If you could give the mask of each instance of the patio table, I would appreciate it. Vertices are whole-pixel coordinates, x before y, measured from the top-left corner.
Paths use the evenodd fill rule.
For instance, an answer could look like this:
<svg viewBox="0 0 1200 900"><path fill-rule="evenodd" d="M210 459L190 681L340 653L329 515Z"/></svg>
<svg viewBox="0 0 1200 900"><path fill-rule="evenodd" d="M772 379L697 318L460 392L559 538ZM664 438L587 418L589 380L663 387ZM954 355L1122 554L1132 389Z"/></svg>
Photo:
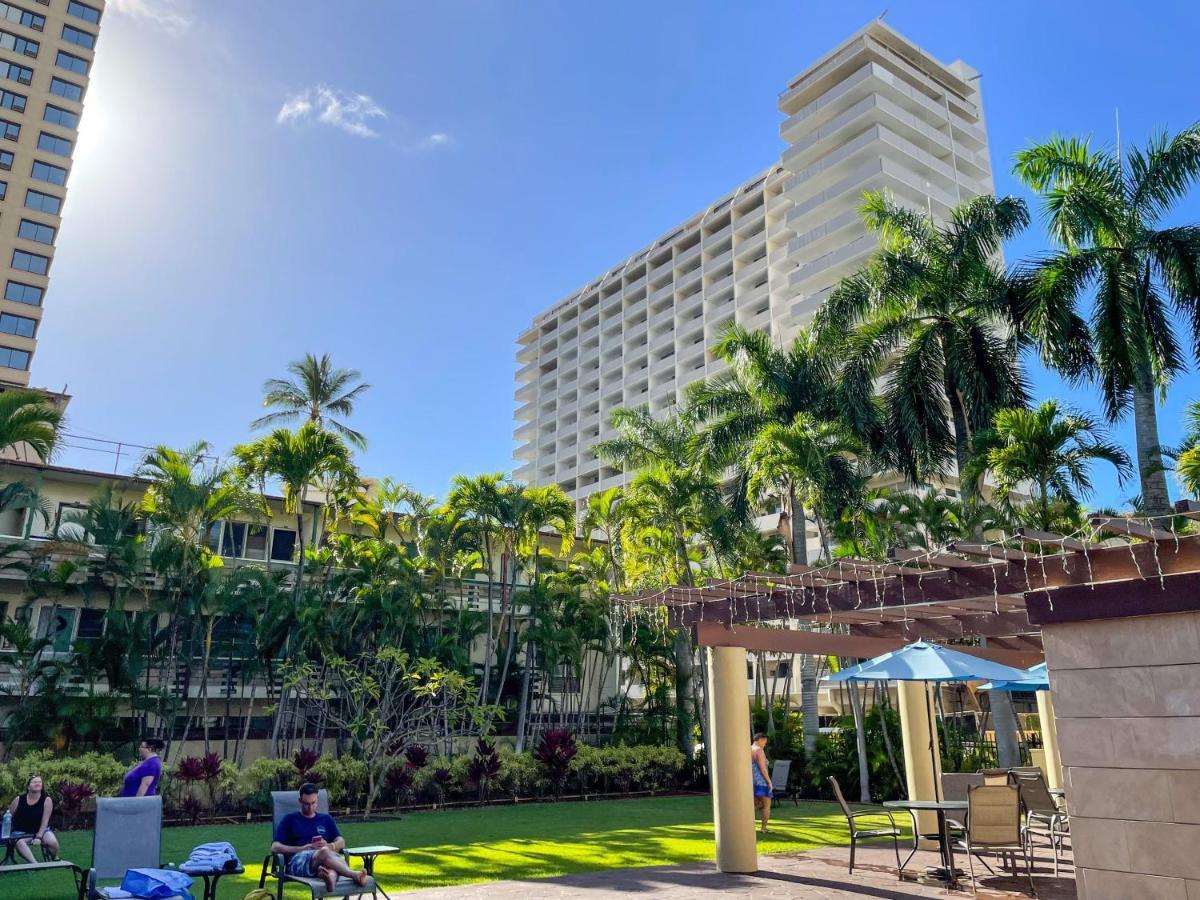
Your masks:
<svg viewBox="0 0 1200 900"><path fill-rule="evenodd" d="M362 856L364 871L374 878L375 861L379 856L400 853L400 848L386 845L371 845L351 848L347 848L345 852L348 857ZM376 884L379 891L388 900L392 900L378 883L376 878Z"/></svg>
<svg viewBox="0 0 1200 900"><path fill-rule="evenodd" d="M896 800L883 802L883 807L904 809L913 814L914 831L917 831L917 821L915 813L921 811L931 811L936 813L938 824L938 833L937 837L942 864L942 868L934 871L937 876L951 886L956 885L958 873L955 867L952 846L946 816L947 812L965 812L968 808L967 801L939 800Z"/></svg>

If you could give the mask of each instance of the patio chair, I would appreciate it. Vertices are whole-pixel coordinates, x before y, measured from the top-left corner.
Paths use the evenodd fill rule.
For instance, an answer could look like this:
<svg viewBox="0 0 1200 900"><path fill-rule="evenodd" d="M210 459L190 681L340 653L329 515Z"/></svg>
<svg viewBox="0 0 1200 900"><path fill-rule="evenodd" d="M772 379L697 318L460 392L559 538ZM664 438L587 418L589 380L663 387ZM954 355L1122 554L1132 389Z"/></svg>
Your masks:
<svg viewBox="0 0 1200 900"><path fill-rule="evenodd" d="M1040 771L1035 775L1018 774L1016 779L1025 813L1023 836L1028 843L1032 853L1032 842L1035 835L1041 835L1047 838L1054 856L1054 875L1059 875L1060 855L1064 841L1069 838L1069 818L1050 792Z"/></svg>
<svg viewBox="0 0 1200 900"><path fill-rule="evenodd" d="M835 777L829 776L828 782L839 805L848 823L851 841L849 861L849 874L853 874L857 841L861 839L888 837L892 839L898 867L897 876L902 877L903 866L900 860L898 841L901 833L889 809L853 811L844 798L839 785ZM855 820L869 815L877 817L885 814L890 823L890 827L865 830L860 830ZM914 850L916 845L916 838L914 838Z"/></svg>
<svg viewBox="0 0 1200 900"><path fill-rule="evenodd" d="M264 888L268 877L277 879L276 897L280 900L284 897L284 886L290 883L303 885L309 889L312 898L337 897L361 897L368 894L373 898L377 898L377 886L373 876L365 886L360 886L349 878L339 878L331 892L321 879L291 875L286 872L286 862L283 854L268 854L264 860L260 877L259 888ZM273 808L272 827L272 841L279 824L286 815L297 811L298 791L271 791ZM317 812L329 814L328 790L322 789L318 793Z"/></svg>
<svg viewBox="0 0 1200 900"><path fill-rule="evenodd" d="M982 769L978 774L982 776L984 785L993 786L1009 785L1012 781L1009 770L1002 768L994 768L992 769Z"/></svg>
<svg viewBox="0 0 1200 900"><path fill-rule="evenodd" d="M122 880L130 868L162 868L161 851L162 798L158 796L129 798L97 798L91 867L86 872L79 896L93 900L101 900L118 891L116 887L102 887L97 883L104 880ZM122 892L119 896L130 896Z"/></svg>
<svg viewBox="0 0 1200 900"><path fill-rule="evenodd" d="M985 777L979 773L942 773L941 778L942 796L944 800L967 802L968 788L974 785L982 785ZM965 831L965 823L951 815L947 815L947 821L951 828L960 832Z"/></svg>
<svg viewBox="0 0 1200 900"><path fill-rule="evenodd" d="M792 799L794 804L798 806L798 792L794 789L788 787L789 776L792 760L776 760L773 764L771 772L771 778L774 797L778 799L788 798Z"/></svg>
<svg viewBox="0 0 1200 900"><path fill-rule="evenodd" d="M981 853L995 853L1003 859L1003 855L1020 853L1024 859L1032 895L1037 896L1032 876L1032 861L1029 848L1023 838L1021 827L1020 792L1014 784L985 784L968 787L968 805L967 828L964 839L959 845L967 853L973 893L976 889L974 859Z"/></svg>

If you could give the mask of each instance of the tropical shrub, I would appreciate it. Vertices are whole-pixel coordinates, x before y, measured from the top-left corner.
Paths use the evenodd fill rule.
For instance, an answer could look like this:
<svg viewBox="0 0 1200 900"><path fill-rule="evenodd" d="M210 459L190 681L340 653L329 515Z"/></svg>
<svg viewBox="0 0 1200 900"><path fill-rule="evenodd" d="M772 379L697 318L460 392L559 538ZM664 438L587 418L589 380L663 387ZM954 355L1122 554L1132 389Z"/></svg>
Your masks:
<svg viewBox="0 0 1200 900"><path fill-rule="evenodd" d="M555 796L561 796L567 778L571 770L571 764L577 754L577 745L574 735L566 729L547 729L541 736L537 746L533 752L533 757L548 780Z"/></svg>
<svg viewBox="0 0 1200 900"><path fill-rule="evenodd" d="M475 753L466 766L466 785L477 790L480 802L487 802L500 774L501 762L494 744L481 737L477 743Z"/></svg>
<svg viewBox="0 0 1200 900"><path fill-rule="evenodd" d="M329 792L330 803L356 805L365 798L367 782L367 763L348 755L337 757L330 754L323 754L313 763L307 774L313 777L305 779L314 781Z"/></svg>

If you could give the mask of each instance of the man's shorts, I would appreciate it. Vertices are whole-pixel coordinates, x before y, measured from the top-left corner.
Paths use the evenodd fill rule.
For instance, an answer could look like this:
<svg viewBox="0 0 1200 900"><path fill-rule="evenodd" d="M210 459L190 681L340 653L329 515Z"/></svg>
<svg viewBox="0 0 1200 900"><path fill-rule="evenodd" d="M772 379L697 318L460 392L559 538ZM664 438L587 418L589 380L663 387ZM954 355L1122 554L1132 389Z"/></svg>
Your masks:
<svg viewBox="0 0 1200 900"><path fill-rule="evenodd" d="M286 867L287 874L300 877L315 878L316 870L314 858L317 851L313 849L308 849L295 853L288 861Z"/></svg>

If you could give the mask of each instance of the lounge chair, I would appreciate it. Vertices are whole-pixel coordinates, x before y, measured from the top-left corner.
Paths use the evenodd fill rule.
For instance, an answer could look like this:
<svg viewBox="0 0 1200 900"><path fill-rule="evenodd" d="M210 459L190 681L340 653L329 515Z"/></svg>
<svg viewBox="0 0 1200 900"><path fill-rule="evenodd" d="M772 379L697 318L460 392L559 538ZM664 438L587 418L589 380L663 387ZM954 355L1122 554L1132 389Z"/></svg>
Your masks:
<svg viewBox="0 0 1200 900"><path fill-rule="evenodd" d="M162 868L161 851L162 797L155 796L134 798L99 798L96 802L96 814L91 867L87 870L79 896L88 900L103 900L114 888L100 887L98 882L106 880L122 880L130 868Z"/></svg>
<svg viewBox="0 0 1200 900"><path fill-rule="evenodd" d="M299 884L308 888L312 898L336 897L361 897L368 894L377 900L377 886L373 876L364 887L348 878L342 877L338 879L333 890L329 890L321 878L309 878L287 874L286 862L283 854L268 854L264 860L258 888L264 888L268 878L277 879L276 897L280 900L284 897L285 884ZM278 792L271 792L273 811L271 840L285 815L298 811L297 801L298 797L297 790ZM328 791L323 789L318 792L317 812L329 814Z"/></svg>
<svg viewBox="0 0 1200 900"><path fill-rule="evenodd" d="M1032 862L1030 850L1022 836L1020 806L1020 791L1013 784L985 784L968 787L967 831L959 845L967 853L973 892L976 888L974 860L980 853L994 853L1001 857L1020 853L1024 859L1031 892L1036 897L1036 890L1032 876Z"/></svg>
<svg viewBox="0 0 1200 900"><path fill-rule="evenodd" d="M15 862L15 839L7 842L5 863L0 864L0 875L67 869L71 871L75 880L77 894L82 895L84 879L82 869L74 863L57 858L52 854L36 839L31 839L28 843L41 847L42 862L36 863ZM0 896L4 896L3 889L0 889Z"/></svg>
<svg viewBox="0 0 1200 900"><path fill-rule="evenodd" d="M863 839L882 837L890 837L893 842L898 867L897 876L902 877L903 867L900 860L898 840L902 833L896 824L892 813L888 809L852 811L846 801L835 777L829 776L828 782L849 826L851 842L849 861L849 873L853 874L857 841ZM857 826L856 819L868 816L880 817L885 815L890 823L890 827L867 830L860 830Z"/></svg>
<svg viewBox="0 0 1200 900"><path fill-rule="evenodd" d="M773 794L776 799L791 798L794 804L798 806L798 792L794 789L788 787L788 782L792 760L776 760L772 765L771 776Z"/></svg>

